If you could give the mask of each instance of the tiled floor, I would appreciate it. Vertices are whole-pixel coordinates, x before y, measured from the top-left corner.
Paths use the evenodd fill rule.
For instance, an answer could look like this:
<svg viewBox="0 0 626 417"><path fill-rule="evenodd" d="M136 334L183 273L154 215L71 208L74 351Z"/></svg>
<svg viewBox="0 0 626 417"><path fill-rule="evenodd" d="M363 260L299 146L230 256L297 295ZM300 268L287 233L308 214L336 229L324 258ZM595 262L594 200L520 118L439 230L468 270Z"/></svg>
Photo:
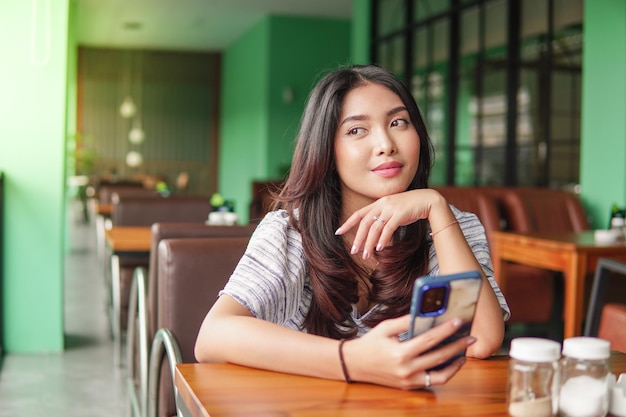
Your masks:
<svg viewBox="0 0 626 417"><path fill-rule="evenodd" d="M127 416L126 371L113 365L113 344L109 334L109 328L105 311L106 297L103 268L98 268L95 249L95 226L83 224L73 218L70 223L70 246L65 265L65 312L66 350L62 353L27 355L6 355L0 368L0 417L96 417Z"/></svg>

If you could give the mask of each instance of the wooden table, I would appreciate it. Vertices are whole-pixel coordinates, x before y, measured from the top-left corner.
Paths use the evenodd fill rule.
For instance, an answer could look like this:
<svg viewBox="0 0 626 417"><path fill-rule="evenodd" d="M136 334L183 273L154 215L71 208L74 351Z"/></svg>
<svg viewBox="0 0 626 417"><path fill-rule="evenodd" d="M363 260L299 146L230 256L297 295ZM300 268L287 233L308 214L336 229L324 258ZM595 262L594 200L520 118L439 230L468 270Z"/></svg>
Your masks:
<svg viewBox="0 0 626 417"><path fill-rule="evenodd" d="M428 390L406 391L367 384L348 384L341 382L265 371L228 364L181 364L176 367L175 384L178 391L177 404L185 417L234 417L267 416L296 417L352 416L365 417L369 416L386 417L423 415L428 417L471 416L507 416L508 356L500 356L485 360L469 359L462 369L446 385L434 387ZM626 372L626 355L614 351L610 360L612 373Z"/></svg>
<svg viewBox="0 0 626 417"><path fill-rule="evenodd" d="M626 261L626 243L622 241L617 243L596 243L594 237L594 231L587 231L579 233L530 233L492 232L492 242L491 253L493 261L495 278L502 289L506 288L506 280L504 262L513 262L562 272L564 277L565 294L564 299L564 338L575 336L582 334L582 326L585 280L586 274L595 270L597 260L603 257Z"/></svg>
<svg viewBox="0 0 626 417"><path fill-rule="evenodd" d="M121 277L120 256L130 256L144 258L147 264L151 247L151 226L145 226L138 227L128 226L117 226L104 231L105 234L106 244L109 250L110 262L110 281L109 290L111 295L110 312L111 329L114 341L114 362L119 365L121 362L121 347L122 343L121 330Z"/></svg>
<svg viewBox="0 0 626 417"><path fill-rule="evenodd" d="M111 203L96 203L96 212L98 215L107 216L111 216L113 209L113 204Z"/></svg>
<svg viewBox="0 0 626 417"><path fill-rule="evenodd" d="M114 254L127 253L149 253L151 245L151 226L142 226L138 227L132 226L118 226L104 231L107 245Z"/></svg>

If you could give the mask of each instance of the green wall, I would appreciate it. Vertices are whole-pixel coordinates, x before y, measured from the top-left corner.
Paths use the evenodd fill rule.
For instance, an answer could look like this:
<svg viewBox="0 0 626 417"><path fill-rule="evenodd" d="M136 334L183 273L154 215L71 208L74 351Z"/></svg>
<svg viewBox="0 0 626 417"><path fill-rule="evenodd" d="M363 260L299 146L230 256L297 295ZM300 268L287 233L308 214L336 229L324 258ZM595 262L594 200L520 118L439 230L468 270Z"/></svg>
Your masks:
<svg viewBox="0 0 626 417"><path fill-rule="evenodd" d="M267 170L265 174L270 178L282 178L290 164L300 120L307 96L320 75L349 62L350 24L343 20L314 19L274 16L269 18L271 28L270 35L269 87L268 91L269 121L269 132L266 150ZM292 92L292 100L286 97L288 90Z"/></svg>
<svg viewBox="0 0 626 417"><path fill-rule="evenodd" d="M371 43L370 38L371 27L370 20L372 4L371 0L352 0L352 20L351 43L350 51L352 63L357 64L367 64L371 62L370 55L370 47Z"/></svg>
<svg viewBox="0 0 626 417"><path fill-rule="evenodd" d="M592 220L593 228L604 228L608 227L610 206L615 203L621 206L626 206L626 2L622 0L607 0L603 1L584 1L584 30L581 151L581 184L583 201Z"/></svg>
<svg viewBox="0 0 626 417"><path fill-rule="evenodd" d="M349 61L350 22L346 20L305 18L282 16L269 16L260 22L224 52L222 72L222 105L220 117L220 149L219 190L221 194L236 201L236 207L241 223L247 223L252 181L281 178L290 163L294 140L304 103L312 86L320 74ZM292 100L285 99L285 91L292 91Z"/></svg>
<svg viewBox="0 0 626 417"><path fill-rule="evenodd" d="M34 9L31 2L17 1L3 2L0 6L0 37L3 41L0 68L0 121L2 128L0 135L0 168L5 174L4 284L3 295L4 339L6 353L21 353L55 351L63 351L63 263L65 218L64 189L64 163L66 128L66 92L69 0L51 0L49 15L44 7ZM35 30L31 30L31 18L39 23ZM38 10L35 20L31 14Z"/></svg>
<svg viewBox="0 0 626 417"><path fill-rule="evenodd" d="M251 178L265 178L267 169L266 155L268 110L265 104L269 66L269 21L266 20L256 26L223 53L222 70L222 82L220 120L219 179L218 190L225 198L234 199L241 223L247 223L249 198L251 191Z"/></svg>

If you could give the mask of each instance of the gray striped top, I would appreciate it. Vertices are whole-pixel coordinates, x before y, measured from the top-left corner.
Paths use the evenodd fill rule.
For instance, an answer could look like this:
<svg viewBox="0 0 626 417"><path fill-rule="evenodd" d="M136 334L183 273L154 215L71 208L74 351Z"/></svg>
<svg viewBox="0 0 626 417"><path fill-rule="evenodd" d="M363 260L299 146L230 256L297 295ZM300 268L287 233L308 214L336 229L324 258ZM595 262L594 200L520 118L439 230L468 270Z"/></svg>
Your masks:
<svg viewBox="0 0 626 417"><path fill-rule="evenodd" d="M255 317L293 329L302 330L302 325L311 302L312 294L307 265L300 235L289 223L288 213L284 210L277 210L267 214L254 232L247 248L225 287L220 293L229 295L249 310ZM467 241L495 292L501 306L504 318L508 319L510 311L502 293L493 277L493 268L483 226L474 214L461 211L451 206ZM357 334L361 335L370 330L361 321L381 306L375 306L362 316L353 305L352 317L359 330ZM439 275L439 266L433 244L430 246L428 275Z"/></svg>

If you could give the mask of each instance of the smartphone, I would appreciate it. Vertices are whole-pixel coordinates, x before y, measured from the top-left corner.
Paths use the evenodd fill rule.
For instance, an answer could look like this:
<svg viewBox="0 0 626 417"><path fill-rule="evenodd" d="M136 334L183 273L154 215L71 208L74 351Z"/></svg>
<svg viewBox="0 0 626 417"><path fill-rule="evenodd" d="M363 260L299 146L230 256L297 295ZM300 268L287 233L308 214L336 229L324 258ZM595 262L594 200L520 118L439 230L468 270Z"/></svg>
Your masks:
<svg viewBox="0 0 626 417"><path fill-rule="evenodd" d="M409 339L435 326L455 317L461 318L464 323L456 332L431 350L434 350L470 334L472 324L476 306L479 296L482 280L480 273L475 271L436 276L425 276L415 279L410 310L411 318L408 334ZM460 356L465 355L465 351L432 369L439 369L443 368Z"/></svg>

